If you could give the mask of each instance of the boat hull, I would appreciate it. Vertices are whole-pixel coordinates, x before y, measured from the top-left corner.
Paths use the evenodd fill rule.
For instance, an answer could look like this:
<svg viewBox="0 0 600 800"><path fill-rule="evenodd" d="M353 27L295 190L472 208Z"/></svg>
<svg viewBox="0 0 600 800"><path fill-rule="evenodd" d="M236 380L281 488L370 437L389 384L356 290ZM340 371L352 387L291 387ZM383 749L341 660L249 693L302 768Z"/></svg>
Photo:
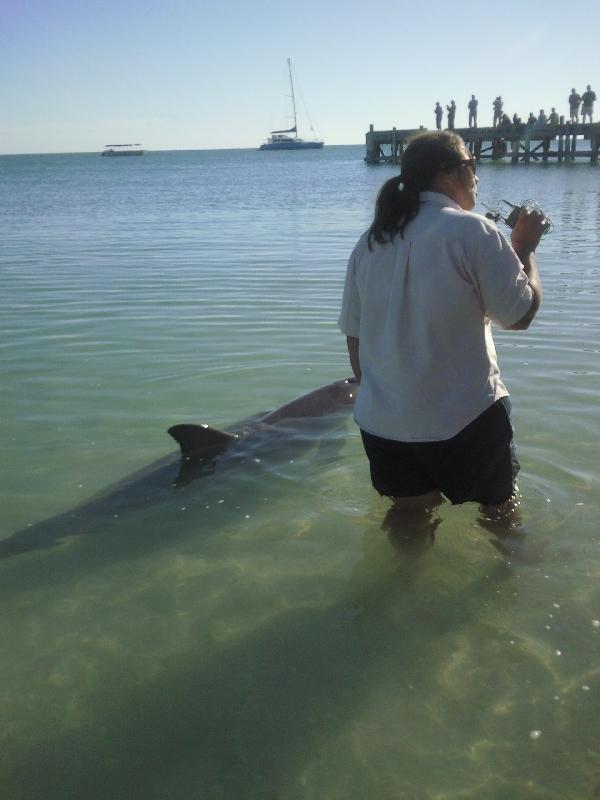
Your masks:
<svg viewBox="0 0 600 800"><path fill-rule="evenodd" d="M129 151L125 152L125 151L121 152L115 151L110 152L106 151L101 153L101 157L113 157L136 156L140 156L144 154L143 150L138 151Z"/></svg>
<svg viewBox="0 0 600 800"><path fill-rule="evenodd" d="M303 141L299 142L284 142L268 143L262 144L259 148L259 150L294 150L315 149L319 149L323 148L324 143L316 141Z"/></svg>

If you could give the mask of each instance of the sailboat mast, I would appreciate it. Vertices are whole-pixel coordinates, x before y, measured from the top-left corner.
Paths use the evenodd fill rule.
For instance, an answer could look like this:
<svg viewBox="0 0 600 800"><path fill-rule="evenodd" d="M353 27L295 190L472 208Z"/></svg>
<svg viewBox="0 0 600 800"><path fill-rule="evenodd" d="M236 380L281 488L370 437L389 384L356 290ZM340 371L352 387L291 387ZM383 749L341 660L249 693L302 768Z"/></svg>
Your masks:
<svg viewBox="0 0 600 800"><path fill-rule="evenodd" d="M291 60L289 57L287 60L288 64L288 68L290 81L292 102L293 106L294 124L294 128L297 133L297 124L296 111L294 90L292 77L291 64Z"/></svg>
<svg viewBox="0 0 600 800"><path fill-rule="evenodd" d="M294 126L283 130L279 130L271 131L271 136L265 143L260 146L259 150L298 150L323 148L324 142L316 139L308 140L303 140L298 136L297 123L297 114L291 62L290 57L287 60L294 120ZM310 127L314 135L314 130L311 123ZM310 125L310 118L308 118L308 111L306 114Z"/></svg>

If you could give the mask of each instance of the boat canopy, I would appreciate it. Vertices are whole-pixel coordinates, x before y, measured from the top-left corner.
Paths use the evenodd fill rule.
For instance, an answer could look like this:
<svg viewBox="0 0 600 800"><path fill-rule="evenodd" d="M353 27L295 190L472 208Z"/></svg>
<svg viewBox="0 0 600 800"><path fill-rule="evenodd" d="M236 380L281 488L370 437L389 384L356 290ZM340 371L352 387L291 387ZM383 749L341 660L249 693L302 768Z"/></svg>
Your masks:
<svg viewBox="0 0 600 800"><path fill-rule="evenodd" d="M281 130L271 131L272 134L276 134L293 133L297 134L297 129L296 125L289 129L283 130Z"/></svg>

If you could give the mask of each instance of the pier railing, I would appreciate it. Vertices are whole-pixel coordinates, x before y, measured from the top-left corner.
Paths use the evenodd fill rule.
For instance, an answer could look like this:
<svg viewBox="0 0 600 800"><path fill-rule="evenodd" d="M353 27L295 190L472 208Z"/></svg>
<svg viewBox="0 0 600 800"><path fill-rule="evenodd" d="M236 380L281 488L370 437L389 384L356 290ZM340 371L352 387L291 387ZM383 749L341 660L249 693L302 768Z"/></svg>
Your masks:
<svg viewBox="0 0 600 800"><path fill-rule="evenodd" d="M488 159L500 160L510 159L512 163L529 163L533 161L573 161L580 158L588 158L593 166L598 164L600 145L600 123L568 123L562 118L558 125L542 124L476 128L458 128L454 131L461 136L477 160ZM412 136L427 129L424 128L403 130L394 128L386 131L375 131L372 124L366 135L366 153L365 160L368 164L399 163L406 145Z"/></svg>

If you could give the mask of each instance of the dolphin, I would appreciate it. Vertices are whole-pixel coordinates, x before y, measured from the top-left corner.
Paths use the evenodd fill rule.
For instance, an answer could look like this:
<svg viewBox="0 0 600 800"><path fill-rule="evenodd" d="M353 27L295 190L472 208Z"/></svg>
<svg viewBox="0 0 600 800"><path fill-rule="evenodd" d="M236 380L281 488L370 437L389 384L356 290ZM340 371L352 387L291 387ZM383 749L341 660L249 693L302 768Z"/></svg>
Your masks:
<svg viewBox="0 0 600 800"><path fill-rule="evenodd" d="M353 405L357 389L356 380L349 378L320 387L250 421L233 426L233 431L221 430L205 424L178 424L169 428L168 432L179 444L180 450L156 461L102 491L97 495L70 510L17 531L0 542L0 559L32 551L54 547L68 537L86 534L93 528L111 523L122 514L138 509L146 509L149 505L168 500L174 492L206 474L214 472L222 458L229 452L242 450L246 442L257 436L277 432L281 436L286 437L285 423L332 415Z"/></svg>

